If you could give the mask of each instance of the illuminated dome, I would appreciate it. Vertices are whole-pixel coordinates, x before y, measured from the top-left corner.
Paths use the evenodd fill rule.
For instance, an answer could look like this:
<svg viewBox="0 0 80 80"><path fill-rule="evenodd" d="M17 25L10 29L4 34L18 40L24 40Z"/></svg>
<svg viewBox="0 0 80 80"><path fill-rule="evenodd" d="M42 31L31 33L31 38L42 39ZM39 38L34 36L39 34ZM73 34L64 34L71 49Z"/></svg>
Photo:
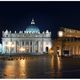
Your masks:
<svg viewBox="0 0 80 80"><path fill-rule="evenodd" d="M32 18L31 25L26 28L26 32L29 33L40 33L40 32L39 28L35 26L34 18L33 20Z"/></svg>

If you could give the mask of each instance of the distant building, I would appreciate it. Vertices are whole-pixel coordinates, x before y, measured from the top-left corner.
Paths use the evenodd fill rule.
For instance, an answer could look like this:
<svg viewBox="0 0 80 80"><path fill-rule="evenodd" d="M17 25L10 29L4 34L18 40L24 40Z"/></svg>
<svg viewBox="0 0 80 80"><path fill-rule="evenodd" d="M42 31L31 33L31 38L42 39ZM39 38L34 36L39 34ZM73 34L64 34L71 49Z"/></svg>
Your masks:
<svg viewBox="0 0 80 80"><path fill-rule="evenodd" d="M27 27L25 31L19 31L19 33L16 32L16 30L13 34L11 31L5 30L7 31L2 31L2 49L3 49L2 53L5 54L10 54L21 53L36 54L42 54L48 52L50 51L48 50L52 47L51 38L51 31L50 33L47 29L46 32L44 31L41 33L39 28L35 25L34 19L32 19L31 24L31 25Z"/></svg>
<svg viewBox="0 0 80 80"><path fill-rule="evenodd" d="M54 46L53 45L54 53L55 54L56 54L60 56L62 55L67 56L73 56L71 55L75 56L80 55L80 30L71 29L67 28L61 28L60 32L59 30L58 33L58 38L56 39L55 40L53 44Z"/></svg>

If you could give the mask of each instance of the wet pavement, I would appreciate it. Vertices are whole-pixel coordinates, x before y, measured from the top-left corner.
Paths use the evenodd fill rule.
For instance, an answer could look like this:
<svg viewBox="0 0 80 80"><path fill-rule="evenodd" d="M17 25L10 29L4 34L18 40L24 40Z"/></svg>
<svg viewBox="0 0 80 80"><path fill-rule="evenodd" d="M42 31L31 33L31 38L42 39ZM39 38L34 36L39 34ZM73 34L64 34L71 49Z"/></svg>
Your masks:
<svg viewBox="0 0 80 80"><path fill-rule="evenodd" d="M48 56L42 55L44 56L28 56L23 59L19 59L7 60L0 60L0 78L9 78L13 79L20 78L18 79L22 78L20 79L31 78L29 79L34 78L80 78L80 58L70 58L66 57L68 58L55 57L52 55L53 56L49 56L47 55Z"/></svg>

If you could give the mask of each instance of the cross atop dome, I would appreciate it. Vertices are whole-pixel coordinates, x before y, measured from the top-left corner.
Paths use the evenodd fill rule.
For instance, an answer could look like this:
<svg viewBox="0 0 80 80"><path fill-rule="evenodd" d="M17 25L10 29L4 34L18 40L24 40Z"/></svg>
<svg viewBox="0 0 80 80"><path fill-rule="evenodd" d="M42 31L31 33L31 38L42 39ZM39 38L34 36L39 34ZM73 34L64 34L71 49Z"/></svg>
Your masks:
<svg viewBox="0 0 80 80"><path fill-rule="evenodd" d="M33 17L31 23L31 24L35 24Z"/></svg>

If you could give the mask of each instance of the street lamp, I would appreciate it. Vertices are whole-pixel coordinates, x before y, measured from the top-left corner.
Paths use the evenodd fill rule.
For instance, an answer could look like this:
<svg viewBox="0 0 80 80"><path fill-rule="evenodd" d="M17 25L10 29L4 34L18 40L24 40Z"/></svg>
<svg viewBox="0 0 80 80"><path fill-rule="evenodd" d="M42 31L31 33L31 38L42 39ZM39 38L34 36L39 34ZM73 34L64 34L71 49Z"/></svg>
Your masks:
<svg viewBox="0 0 80 80"><path fill-rule="evenodd" d="M58 36L61 44L61 48L62 49L58 50L59 54L60 57L63 53L64 41L64 35L63 31L58 31Z"/></svg>
<svg viewBox="0 0 80 80"><path fill-rule="evenodd" d="M58 35L59 37L63 37L63 31L58 31Z"/></svg>

